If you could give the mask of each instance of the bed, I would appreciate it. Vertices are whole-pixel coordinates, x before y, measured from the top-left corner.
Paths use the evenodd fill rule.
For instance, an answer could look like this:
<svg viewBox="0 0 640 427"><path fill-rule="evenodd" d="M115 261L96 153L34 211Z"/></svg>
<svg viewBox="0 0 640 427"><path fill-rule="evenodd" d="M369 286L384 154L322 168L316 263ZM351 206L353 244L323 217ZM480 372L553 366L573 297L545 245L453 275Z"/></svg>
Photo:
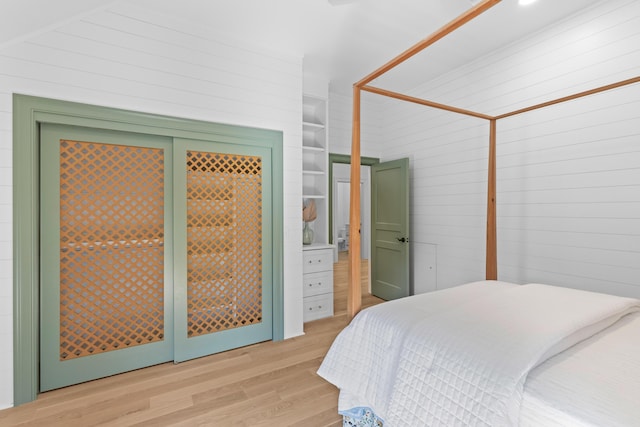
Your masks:
<svg viewBox="0 0 640 427"><path fill-rule="evenodd" d="M640 426L640 325L639 300L541 284L520 285L498 281L496 207L496 152L497 122L506 118L640 82L640 76L631 78L498 115L490 115L446 105L374 87L370 83L492 7L502 0L482 0L469 10L354 84L351 159L349 285L347 309L353 321L338 335L317 373L340 389L338 408L348 426L416 427L421 426ZM487 181L486 280L384 303L361 312L360 234L360 104L362 91L486 120L489 125Z"/></svg>
<svg viewBox="0 0 640 427"><path fill-rule="evenodd" d="M640 425L640 405L636 404L640 391L640 300L539 284L518 285L496 281L480 281L448 289L387 302L361 311L337 337L317 373L340 389L339 411L345 418L345 425L364 426L561 426L621 426Z"/></svg>

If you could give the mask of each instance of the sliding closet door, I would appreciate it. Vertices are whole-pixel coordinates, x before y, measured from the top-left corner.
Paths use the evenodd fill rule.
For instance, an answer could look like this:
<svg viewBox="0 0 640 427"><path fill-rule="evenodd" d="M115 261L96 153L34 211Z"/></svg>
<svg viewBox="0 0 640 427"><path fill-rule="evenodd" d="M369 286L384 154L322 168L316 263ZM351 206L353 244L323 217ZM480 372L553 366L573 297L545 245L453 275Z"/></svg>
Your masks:
<svg viewBox="0 0 640 427"><path fill-rule="evenodd" d="M272 220L272 189L271 151L263 147L175 139L174 144L175 206L175 330L175 361L181 361L258 342L272 339Z"/></svg>
<svg viewBox="0 0 640 427"><path fill-rule="evenodd" d="M171 138L57 125L43 124L41 130L41 319L40 391L43 391L160 363L173 359L172 211Z"/></svg>

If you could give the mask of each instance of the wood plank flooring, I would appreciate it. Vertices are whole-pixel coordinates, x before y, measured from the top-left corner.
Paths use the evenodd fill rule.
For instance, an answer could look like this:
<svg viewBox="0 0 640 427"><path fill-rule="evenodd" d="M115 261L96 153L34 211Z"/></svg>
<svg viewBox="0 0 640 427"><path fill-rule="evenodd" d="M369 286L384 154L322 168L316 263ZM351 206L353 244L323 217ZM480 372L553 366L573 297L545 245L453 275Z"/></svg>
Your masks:
<svg viewBox="0 0 640 427"><path fill-rule="evenodd" d="M305 335L280 342L266 342L178 364L167 363L41 394L36 401L13 408L0 411L0 426L9 426L155 426L341 426L341 418L337 413L337 389L319 377L315 373L334 338L348 322L346 314L346 293L347 277L346 254L341 254L340 261L335 265L334 280L336 317L305 323ZM366 293L368 277L363 279L363 306L369 306L382 301ZM362 271L366 274L369 266L364 260Z"/></svg>

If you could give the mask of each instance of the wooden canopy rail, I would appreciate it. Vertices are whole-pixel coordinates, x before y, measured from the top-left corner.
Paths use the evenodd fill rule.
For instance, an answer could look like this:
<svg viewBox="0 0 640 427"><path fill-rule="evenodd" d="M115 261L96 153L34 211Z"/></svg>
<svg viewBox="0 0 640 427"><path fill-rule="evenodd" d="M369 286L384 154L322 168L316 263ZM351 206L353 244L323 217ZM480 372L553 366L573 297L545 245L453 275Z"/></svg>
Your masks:
<svg viewBox="0 0 640 427"><path fill-rule="evenodd" d="M476 17L503 0L484 0L425 39L416 44L356 83L353 88L353 113L350 186L350 231L349 264L349 286L347 308L350 317L354 316L361 310L361 262L360 257L361 247L360 224L360 186L355 184L360 182L360 159L361 149L360 132L361 90L430 107L488 120L490 125L488 167L487 212L486 247L486 280L497 280L497 241L496 208L496 148L497 120L617 88L640 82L640 76L621 81L517 110L495 116L488 115L438 103L374 87L367 84L376 79Z"/></svg>

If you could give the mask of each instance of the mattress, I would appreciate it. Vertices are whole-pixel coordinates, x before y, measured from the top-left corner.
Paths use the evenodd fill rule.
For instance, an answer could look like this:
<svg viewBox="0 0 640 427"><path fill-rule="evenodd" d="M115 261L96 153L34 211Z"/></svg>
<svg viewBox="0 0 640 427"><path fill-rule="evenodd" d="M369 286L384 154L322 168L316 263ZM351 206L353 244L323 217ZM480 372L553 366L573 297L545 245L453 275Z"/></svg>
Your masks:
<svg viewBox="0 0 640 427"><path fill-rule="evenodd" d="M323 377L340 388L339 409L343 415L356 417L369 411L385 421L385 425L516 425L520 420L525 425L539 425L551 407L561 407L552 396L549 401L541 400L556 383L544 374L545 369L554 370L560 356L553 356L608 327L628 313L638 309L638 300L623 298L534 284L522 286L492 281L469 284L446 290L389 302L364 311L337 337L318 372ZM525 386L525 381L532 368L541 379L536 383L541 389ZM577 390L569 390L570 396L575 396Z"/></svg>

